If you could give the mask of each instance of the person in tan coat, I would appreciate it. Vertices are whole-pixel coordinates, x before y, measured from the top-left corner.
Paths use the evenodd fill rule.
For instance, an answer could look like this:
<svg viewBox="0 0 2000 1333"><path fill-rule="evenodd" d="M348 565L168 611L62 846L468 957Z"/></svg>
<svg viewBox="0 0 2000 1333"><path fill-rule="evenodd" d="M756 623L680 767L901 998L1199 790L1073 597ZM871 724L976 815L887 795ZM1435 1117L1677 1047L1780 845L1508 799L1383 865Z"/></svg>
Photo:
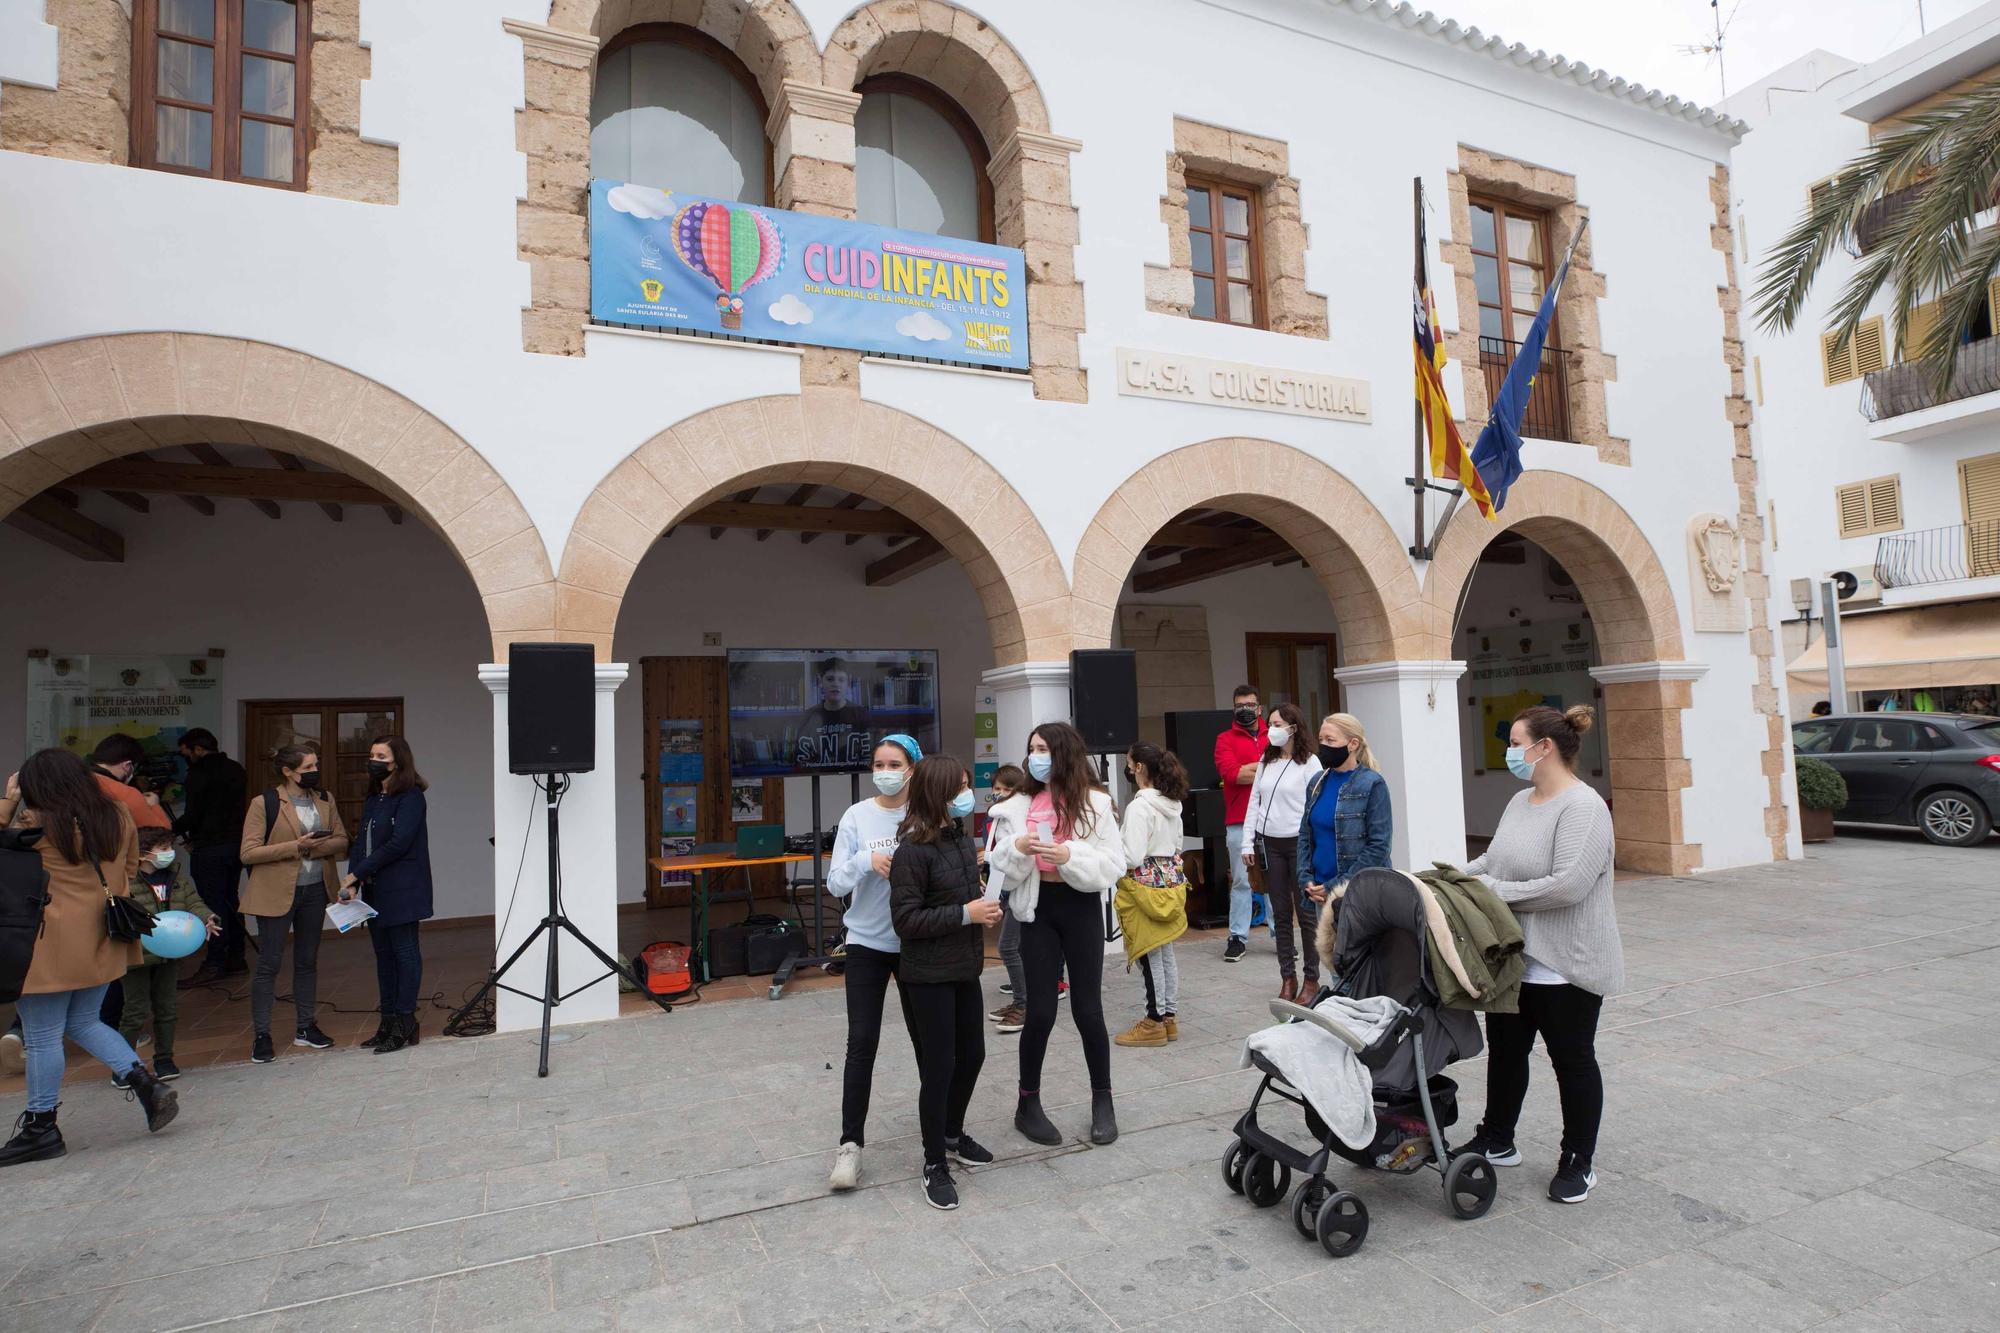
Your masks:
<svg viewBox="0 0 2000 1333"><path fill-rule="evenodd" d="M349 844L334 799L322 790L318 751L313 745L280 746L270 757L278 784L252 799L245 817L240 858L249 875L240 895L243 914L255 918L258 961L252 981L253 1063L269 1063L274 1057L270 1028L275 986L288 932L294 937L292 988L296 1010L295 1046L324 1049L334 1045L315 1022L317 959L327 903L344 896L336 866Z"/></svg>
<svg viewBox="0 0 2000 1333"><path fill-rule="evenodd" d="M0 1166L63 1156L67 1150L55 1121L65 1064L65 1035L120 1076L145 1109L149 1130L159 1130L177 1115L177 1094L148 1071L118 1031L101 1023L98 1012L107 985L141 957L139 943L111 940L105 925L105 902L115 893L122 894L137 869L137 840L132 814L100 791L83 759L66 751L50 748L34 754L8 782L0 804L0 824L17 822L42 832L36 847L48 876L48 904L18 1005L26 1045L28 1104L13 1138L0 1148Z"/></svg>

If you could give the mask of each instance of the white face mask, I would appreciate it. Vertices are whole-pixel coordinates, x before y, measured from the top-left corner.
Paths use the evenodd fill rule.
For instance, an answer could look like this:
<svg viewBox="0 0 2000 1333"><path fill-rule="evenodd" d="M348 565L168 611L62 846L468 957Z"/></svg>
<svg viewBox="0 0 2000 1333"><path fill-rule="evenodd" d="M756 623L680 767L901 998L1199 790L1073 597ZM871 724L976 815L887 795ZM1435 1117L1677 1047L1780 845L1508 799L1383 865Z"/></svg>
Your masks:
<svg viewBox="0 0 2000 1333"><path fill-rule="evenodd" d="M900 792L905 784L907 775L904 770L874 770L872 781L882 795L892 796Z"/></svg>
<svg viewBox="0 0 2000 1333"><path fill-rule="evenodd" d="M1286 728L1280 725L1275 725L1268 728L1267 735L1269 744L1282 750L1288 745L1291 738L1291 732Z"/></svg>

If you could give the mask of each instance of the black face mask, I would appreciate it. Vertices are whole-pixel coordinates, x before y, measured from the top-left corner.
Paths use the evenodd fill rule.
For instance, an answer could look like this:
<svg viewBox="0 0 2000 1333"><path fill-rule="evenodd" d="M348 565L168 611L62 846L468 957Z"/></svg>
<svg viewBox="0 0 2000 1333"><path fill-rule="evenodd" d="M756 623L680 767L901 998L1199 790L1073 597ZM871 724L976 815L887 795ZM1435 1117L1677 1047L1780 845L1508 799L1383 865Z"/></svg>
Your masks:
<svg viewBox="0 0 2000 1333"><path fill-rule="evenodd" d="M297 785L307 791L317 791L321 784L321 774L316 770L300 774L297 779Z"/></svg>
<svg viewBox="0 0 2000 1333"><path fill-rule="evenodd" d="M368 761L367 768L371 781L378 784L388 777L392 767L388 762L373 760Z"/></svg>
<svg viewBox="0 0 2000 1333"><path fill-rule="evenodd" d="M1135 785L1137 780L1135 771L1132 767L1126 766L1123 771L1125 780L1128 784Z"/></svg>
<svg viewBox="0 0 2000 1333"><path fill-rule="evenodd" d="M1317 753L1323 767L1330 770L1337 769L1346 763L1350 753L1349 747L1343 746L1336 747L1321 743L1318 747Z"/></svg>
<svg viewBox="0 0 2000 1333"><path fill-rule="evenodd" d="M1258 720L1258 710L1254 707L1239 707L1234 710L1234 721L1247 729L1254 728Z"/></svg>

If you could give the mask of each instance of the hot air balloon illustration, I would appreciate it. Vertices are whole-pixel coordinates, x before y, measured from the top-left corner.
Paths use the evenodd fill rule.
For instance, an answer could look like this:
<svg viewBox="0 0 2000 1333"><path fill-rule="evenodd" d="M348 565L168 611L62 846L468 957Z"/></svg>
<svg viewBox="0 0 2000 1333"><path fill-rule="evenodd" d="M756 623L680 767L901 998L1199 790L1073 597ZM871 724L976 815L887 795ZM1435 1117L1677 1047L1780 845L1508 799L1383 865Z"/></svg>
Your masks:
<svg viewBox="0 0 2000 1333"><path fill-rule="evenodd" d="M783 241L774 224L762 212L740 205L734 209L718 203L698 202L682 208L673 220L673 244L681 261L713 282L717 288L716 306L724 329L740 329L744 290L774 273L783 263Z"/></svg>

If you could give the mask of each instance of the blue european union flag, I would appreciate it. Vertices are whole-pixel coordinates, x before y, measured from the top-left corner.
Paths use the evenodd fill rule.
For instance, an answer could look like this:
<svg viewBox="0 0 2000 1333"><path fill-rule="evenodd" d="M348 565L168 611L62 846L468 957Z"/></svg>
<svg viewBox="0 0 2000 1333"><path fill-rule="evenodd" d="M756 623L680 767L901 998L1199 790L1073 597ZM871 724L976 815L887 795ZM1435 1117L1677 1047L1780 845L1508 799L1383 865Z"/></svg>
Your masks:
<svg viewBox="0 0 2000 1333"><path fill-rule="evenodd" d="M1553 321L1560 288L1566 276L1575 240L1547 291L1535 319L1514 360L1493 405L1489 420L1471 451L1471 459L1491 495L1495 511L1504 508L1509 489L1522 472L1520 427L1530 402L1548 329Z"/></svg>

